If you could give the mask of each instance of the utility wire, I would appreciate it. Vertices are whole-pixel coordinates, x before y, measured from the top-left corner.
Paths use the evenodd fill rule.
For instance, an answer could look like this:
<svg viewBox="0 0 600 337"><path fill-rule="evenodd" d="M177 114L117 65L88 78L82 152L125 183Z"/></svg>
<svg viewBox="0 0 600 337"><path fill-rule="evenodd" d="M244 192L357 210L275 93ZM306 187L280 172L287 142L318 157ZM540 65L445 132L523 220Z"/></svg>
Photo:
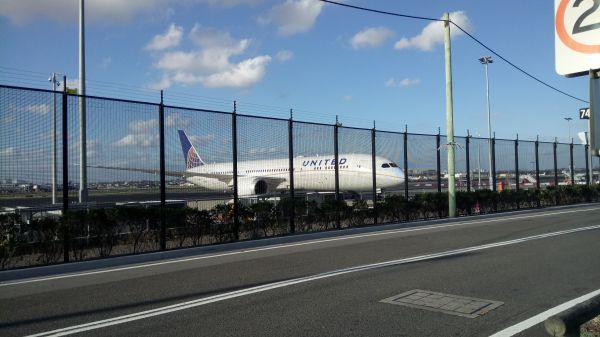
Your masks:
<svg viewBox="0 0 600 337"><path fill-rule="evenodd" d="M369 8L356 6L338 2L326 0L319 0L323 2L341 6L360 10L370 12L381 14L389 15L399 17L415 19L421 20L432 21L445 21L441 19L424 17L409 15L391 12L378 10Z"/></svg>
<svg viewBox="0 0 600 337"><path fill-rule="evenodd" d="M451 23L473 40L487 50L511 66L532 79L545 86L555 91L571 98L586 103L590 102L567 93L545 82L516 65L489 47L457 24L450 20ZM432 18L409 15L398 13L379 10L351 5L329 0L318 0L322 2L349 8L375 13L399 17L430 21L443 21L445 20Z"/></svg>
<svg viewBox="0 0 600 337"><path fill-rule="evenodd" d="M574 99L586 103L590 102L572 95L561 90L541 80L536 77L510 61L492 49L469 33L464 29L454 22L450 21L451 23L468 36L480 45L493 54L504 61L511 66L532 79L545 86L562 94Z"/></svg>

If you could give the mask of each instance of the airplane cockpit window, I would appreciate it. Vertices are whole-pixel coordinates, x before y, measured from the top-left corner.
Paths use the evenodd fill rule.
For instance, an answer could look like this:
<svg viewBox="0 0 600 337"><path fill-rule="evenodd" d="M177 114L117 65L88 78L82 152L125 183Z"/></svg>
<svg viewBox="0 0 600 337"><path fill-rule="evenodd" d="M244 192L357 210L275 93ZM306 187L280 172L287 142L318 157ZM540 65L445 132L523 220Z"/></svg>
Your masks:
<svg viewBox="0 0 600 337"><path fill-rule="evenodd" d="M397 167L399 166L395 163L391 162L390 164L389 162L390 167Z"/></svg>
<svg viewBox="0 0 600 337"><path fill-rule="evenodd" d="M383 163L382 166L382 168L388 168L391 166L387 163Z"/></svg>

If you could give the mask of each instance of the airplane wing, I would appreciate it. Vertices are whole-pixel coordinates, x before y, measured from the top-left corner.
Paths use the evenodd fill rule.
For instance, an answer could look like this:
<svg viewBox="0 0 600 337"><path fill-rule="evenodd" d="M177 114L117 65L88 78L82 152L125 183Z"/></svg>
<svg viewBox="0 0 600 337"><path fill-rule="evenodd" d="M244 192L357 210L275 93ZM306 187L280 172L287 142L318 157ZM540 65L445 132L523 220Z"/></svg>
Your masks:
<svg viewBox="0 0 600 337"><path fill-rule="evenodd" d="M183 178L197 176L214 179L218 180L227 184L231 182L232 176L230 175L226 175L207 173L201 173L186 171L169 171L165 170L165 175L174 177ZM95 165L87 165L88 167L95 168L111 170L127 171L134 172L147 173L149 174L160 175L160 169L146 169L136 168L118 167Z"/></svg>

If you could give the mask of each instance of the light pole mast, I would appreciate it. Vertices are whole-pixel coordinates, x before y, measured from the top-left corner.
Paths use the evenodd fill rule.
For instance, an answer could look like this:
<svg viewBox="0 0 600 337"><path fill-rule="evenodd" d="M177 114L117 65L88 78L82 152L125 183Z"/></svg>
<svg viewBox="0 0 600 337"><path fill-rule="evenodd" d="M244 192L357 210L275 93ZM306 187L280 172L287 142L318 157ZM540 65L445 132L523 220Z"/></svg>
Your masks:
<svg viewBox="0 0 600 337"><path fill-rule="evenodd" d="M56 89L60 84L57 80L57 73L53 73L49 79L52 83L53 95L53 111L51 127L52 127L52 163L51 172L52 204L56 204L56 197L57 165L57 160L56 162L57 154L57 149L56 126L56 108L57 110L56 101Z"/></svg>
<svg viewBox="0 0 600 337"><path fill-rule="evenodd" d="M86 139L86 111L85 97L86 93L85 86L85 41L84 0L80 0L79 17L79 96L79 127L80 135L79 139L80 155L79 171L80 175L79 190L79 202L81 203L86 201L88 192L87 187L87 162Z"/></svg>
<svg viewBox="0 0 600 337"><path fill-rule="evenodd" d="M568 125L568 142L571 142L571 132L570 121L573 119L570 117L565 117L564 119L567 121Z"/></svg>
<svg viewBox="0 0 600 337"><path fill-rule="evenodd" d="M493 63L491 56L486 56L479 59L480 63L485 65L486 89L487 113L488 135L488 159L489 169L488 173L489 183L489 189L492 190L493 188L492 183L493 185L492 168L492 139L491 123L490 102L489 85L488 64Z"/></svg>

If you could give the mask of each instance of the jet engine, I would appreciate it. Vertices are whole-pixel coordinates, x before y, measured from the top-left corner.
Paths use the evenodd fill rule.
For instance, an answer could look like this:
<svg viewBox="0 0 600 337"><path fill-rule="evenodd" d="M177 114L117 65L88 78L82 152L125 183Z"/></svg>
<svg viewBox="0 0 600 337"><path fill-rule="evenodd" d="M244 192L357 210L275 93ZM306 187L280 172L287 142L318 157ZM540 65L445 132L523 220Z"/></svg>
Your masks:
<svg viewBox="0 0 600 337"><path fill-rule="evenodd" d="M238 178L238 195L260 195L269 192L269 187L267 181L258 177L251 177L247 178Z"/></svg>

